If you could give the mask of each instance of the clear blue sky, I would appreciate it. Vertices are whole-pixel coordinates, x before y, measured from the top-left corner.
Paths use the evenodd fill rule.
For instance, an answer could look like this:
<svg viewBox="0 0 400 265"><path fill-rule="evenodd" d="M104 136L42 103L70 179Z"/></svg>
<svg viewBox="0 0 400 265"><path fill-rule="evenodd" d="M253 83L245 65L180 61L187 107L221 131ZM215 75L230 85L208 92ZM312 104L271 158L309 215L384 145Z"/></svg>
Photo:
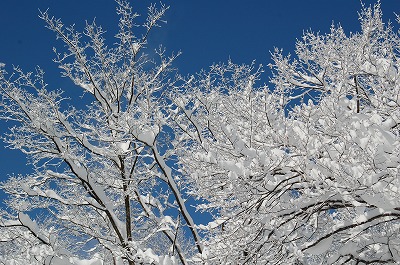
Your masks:
<svg viewBox="0 0 400 265"><path fill-rule="evenodd" d="M175 64L183 74L193 73L209 66L214 62L225 62L230 58L237 63L250 63L254 60L265 65L270 62L269 51L276 47L292 53L296 39L301 37L303 30L310 29L324 33L329 31L331 22L340 23L347 32L359 30L358 17L357 13L361 7L360 0L249 0L245 1L229 0L165 0L164 3L171 6L165 19L169 22L160 29L156 29L150 39L155 47L162 43L171 52L180 50L184 53ZM38 18L39 10L49 9L54 16L62 18L65 25L76 23L77 29L82 29L86 20L91 21L96 17L96 21L108 31L108 37L115 34L117 18L115 11L115 2L110 0L0 0L0 62L6 63L8 71L12 64L21 66L25 71L33 70L37 64L46 71L46 79L51 88L78 89L66 80L59 78L59 71L52 61L53 56L52 47L57 44L53 33L44 28L44 23ZM10 151L0 144L0 180L5 179L8 174L29 172L25 158L17 151ZM382 0L381 3L385 21L395 19L394 12L400 13L400 0ZM144 14L145 8L152 1L142 0L132 1L138 13ZM0 121L0 133L3 133L7 125ZM367 5L376 1L364 0ZM268 69L264 80L268 80Z"/></svg>

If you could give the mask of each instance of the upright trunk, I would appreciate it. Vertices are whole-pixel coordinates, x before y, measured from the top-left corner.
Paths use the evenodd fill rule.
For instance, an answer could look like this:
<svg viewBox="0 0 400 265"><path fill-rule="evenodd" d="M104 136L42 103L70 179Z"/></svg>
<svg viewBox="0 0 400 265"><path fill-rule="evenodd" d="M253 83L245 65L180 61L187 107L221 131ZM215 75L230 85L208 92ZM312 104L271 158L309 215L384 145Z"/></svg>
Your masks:
<svg viewBox="0 0 400 265"><path fill-rule="evenodd" d="M124 161L122 157L118 157L121 163L121 168L120 168L123 181L124 204L125 206L125 218L126 238L127 238L126 247L129 248L129 244L132 240L132 225L131 214L130 197L128 191L129 181L126 176L125 172L125 168ZM134 261L132 261L128 260L129 265L135 265Z"/></svg>

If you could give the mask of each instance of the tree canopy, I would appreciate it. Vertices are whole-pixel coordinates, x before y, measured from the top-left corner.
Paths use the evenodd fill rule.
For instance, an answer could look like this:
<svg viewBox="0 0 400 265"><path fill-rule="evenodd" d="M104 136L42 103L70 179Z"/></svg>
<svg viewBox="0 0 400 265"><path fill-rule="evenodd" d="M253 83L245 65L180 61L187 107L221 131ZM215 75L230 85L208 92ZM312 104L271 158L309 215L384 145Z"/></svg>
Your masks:
<svg viewBox="0 0 400 265"><path fill-rule="evenodd" d="M219 63L185 78L172 65L178 54L168 54L162 46L151 57L146 49L152 29L161 25L168 6L150 5L146 19L141 22L127 0L117 0L119 30L112 45L103 38L104 30L94 22L88 23L82 34L43 11L40 16L65 46L64 51L55 50L56 59L63 76L70 79L85 94L80 104L64 96L63 91L48 89L41 68L29 73L15 67L8 74L5 64L0 64L0 118L11 122L10 132L2 137L10 148L20 150L28 157L33 169L33 174L10 176L0 187L7 194L6 207L0 208L0 264L55 264L66 265L135 264L378 264L400 262L400 144L399 140L400 104L400 36L392 24L383 22L379 3L369 7L363 6L359 16L361 31L347 35L341 26L332 26L328 35L307 31L297 42L294 56L285 55L278 48L272 54L270 87L258 83L265 70L262 65L252 64ZM206 225L195 219L191 205L212 220Z"/></svg>

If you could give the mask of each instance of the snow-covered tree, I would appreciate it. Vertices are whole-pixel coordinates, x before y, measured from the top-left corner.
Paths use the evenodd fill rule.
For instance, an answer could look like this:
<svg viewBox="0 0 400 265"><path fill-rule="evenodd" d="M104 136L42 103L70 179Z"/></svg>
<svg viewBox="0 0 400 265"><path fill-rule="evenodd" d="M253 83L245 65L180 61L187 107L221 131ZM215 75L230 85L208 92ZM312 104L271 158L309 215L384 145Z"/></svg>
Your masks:
<svg viewBox="0 0 400 265"><path fill-rule="evenodd" d="M158 61L145 54L148 34L160 22L167 7L151 7L141 35L135 35L137 16L126 1L119 0L117 12L120 16L116 45L108 47L103 37L103 29L94 23L87 25L82 35L45 13L40 16L68 49L62 53L56 52L56 59L65 76L83 90L82 104L72 104L61 91L48 89L41 68L34 73L25 73L17 67L10 76L0 64L0 116L14 125L4 139L10 148L19 149L29 157L34 170L29 176L11 176L1 187L8 195L7 208L0 210L0 260L5 264L178 264L392 264L400 262L400 137L399 133L400 113L400 37L390 24L383 24L379 3L372 7L363 7L360 17L361 33L346 34L340 26L332 26L329 34L306 32L296 46L295 56L284 56L280 49L273 52L271 87L257 85L264 69L257 65L218 64L186 79L178 78L171 65L177 55L166 56L163 48L158 50ZM185 204L190 197L194 198L197 208L211 216L212 220L205 225L193 219Z"/></svg>
<svg viewBox="0 0 400 265"><path fill-rule="evenodd" d="M171 117L169 92L178 80L170 63L180 54L166 55L163 47L157 50L155 56L147 56L145 50L150 31L162 22L162 18L168 7L151 5L148 9L148 16L141 27L137 26L138 14L134 13L128 1L119 0L117 10L120 17L116 45L107 46L103 29L94 22L87 24L82 34L71 27L65 27L61 21L44 12L40 15L47 25L65 45L66 50L62 52L55 50L57 63L66 77L83 90L82 103L77 104L63 96L63 92L48 88L41 68L32 73L26 73L15 66L11 75L7 74L3 63L0 72L0 117L14 124L4 139L10 148L20 150L27 155L34 170L29 176L14 175L0 185L8 195L7 208L2 210L0 222L1 230L0 261L9 264L132 264L152 263L169 264L180 262L186 265L191 254L203 252L199 234L185 203L185 199L182 192L185 187L179 180L175 153L179 147L179 132L175 130Z"/></svg>
<svg viewBox="0 0 400 265"><path fill-rule="evenodd" d="M400 104L400 36L391 26L383 23L379 3L373 7L364 7L360 14L361 32L347 35L340 26L332 26L329 35L307 32L297 43L294 57L284 56L279 49L273 53L272 75L273 90L255 86L261 70L255 66L227 65L214 65L209 72L204 72L191 81L186 95L182 96L181 107L184 114L180 116L191 140L188 150L179 156L191 181L191 193L206 201L197 207L213 214L214 220L201 228L206 231L205 250L198 260L214 264L373 264L400 262L400 144L399 140ZM184 119L185 114L191 123Z"/></svg>

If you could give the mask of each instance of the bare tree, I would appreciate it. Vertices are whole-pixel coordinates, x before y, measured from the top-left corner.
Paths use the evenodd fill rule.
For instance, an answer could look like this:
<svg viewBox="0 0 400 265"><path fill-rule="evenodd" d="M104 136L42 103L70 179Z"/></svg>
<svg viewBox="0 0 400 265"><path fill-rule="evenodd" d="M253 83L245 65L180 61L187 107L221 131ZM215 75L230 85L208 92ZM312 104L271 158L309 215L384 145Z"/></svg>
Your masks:
<svg viewBox="0 0 400 265"><path fill-rule="evenodd" d="M201 228L208 232L205 244L205 254L197 260L220 264L372 264L400 262L400 243L399 239L400 217L399 129L400 111L399 91L400 85L399 35L383 23L379 3L372 7L364 7L360 15L361 32L347 35L341 27L332 27L329 34L323 35L307 31L296 46L296 57L285 57L279 49L272 54L273 90L254 86L261 70L254 66L236 65L232 63L216 65L193 80L182 100L182 127L188 128L187 136L198 144L189 148L194 151L182 153L180 158L186 166L186 173L191 176L193 193L206 201L197 207L215 214L214 220Z"/></svg>
<svg viewBox="0 0 400 265"><path fill-rule="evenodd" d="M134 35L134 30L140 32L136 24L138 14L134 13L128 2L122 0L118 2L117 12L120 17L116 44L108 48L103 36L104 30L94 22L87 24L82 34L71 27L65 27L62 22L45 12L41 13L41 17L67 48L65 52L58 52L55 48L56 60L62 70L62 74L83 90L85 101L77 106L63 96L62 91L48 90L42 69L37 69L35 73L25 73L17 67L9 76L2 67L0 76L1 96L1 119L12 121L15 125L5 139L11 148L19 149L29 157L35 170L32 175L11 177L1 187L10 195L8 211L2 211L1 222L5 253L1 260L22 258L22 264L26 264L28 256L29 264L70 264L90 257L93 261L108 264L140 264L144 262L160 262L168 260L186 264L188 255L202 251L201 241L182 194L184 186L178 182L179 175L174 160L179 135L170 119L169 106L171 102L169 91L177 81L171 64L180 53L166 56L164 47L158 48L155 60L144 52L149 34L154 27L158 27L168 7L151 5L148 9L148 16L142 26L142 35Z"/></svg>

